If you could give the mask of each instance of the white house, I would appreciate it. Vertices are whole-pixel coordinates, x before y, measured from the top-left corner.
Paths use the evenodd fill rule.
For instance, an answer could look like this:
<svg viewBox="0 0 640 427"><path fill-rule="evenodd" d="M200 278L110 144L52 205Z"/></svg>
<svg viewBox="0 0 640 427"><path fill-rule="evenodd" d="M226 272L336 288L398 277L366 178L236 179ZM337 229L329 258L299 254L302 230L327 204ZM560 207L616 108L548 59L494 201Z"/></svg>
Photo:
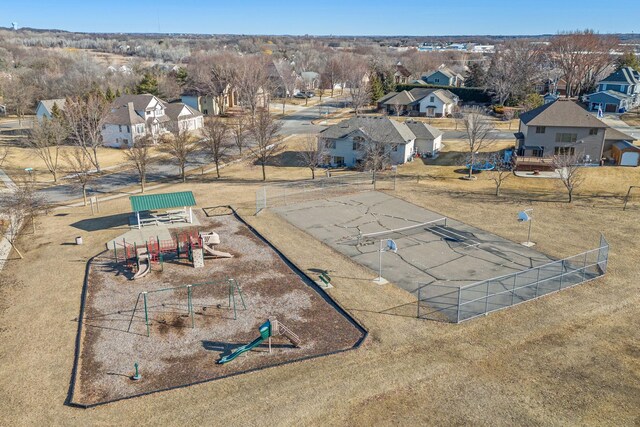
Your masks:
<svg viewBox="0 0 640 427"><path fill-rule="evenodd" d="M426 88L414 88L409 91L396 92L392 92L386 95L378 101L378 106L388 114L393 115L404 115L434 117L446 117L453 113L454 108L458 102L458 97L454 94L446 89Z"/></svg>
<svg viewBox="0 0 640 427"><path fill-rule="evenodd" d="M40 100L37 105L36 110L36 117L40 122L43 118L52 119L52 111L55 104L61 112L64 110L66 100L63 97L58 99Z"/></svg>
<svg viewBox="0 0 640 427"><path fill-rule="evenodd" d="M121 147L133 144L136 138L144 135L149 134L155 139L164 133L177 129L191 131L195 131L203 126L202 114L196 110L181 103L168 104L152 94L142 94L140 95L123 95L112 102L111 109L102 128L103 142L105 146Z"/></svg>
<svg viewBox="0 0 640 427"><path fill-rule="evenodd" d="M434 152L434 147L440 148L442 133L438 130L420 122L411 121L407 123L399 122L386 117L374 116L356 116L329 127L321 132L318 137L318 144L327 149L328 163L333 167L356 167L361 164L366 154L366 145L374 141L382 144L390 159L392 164L403 164L411 160L417 151L416 144L417 142L424 151Z"/></svg>
<svg viewBox="0 0 640 427"><path fill-rule="evenodd" d="M442 149L442 140L443 132L436 128L420 121L413 120L409 120L404 122L414 134L416 137L414 145L414 149L415 153L422 155L422 154L435 155Z"/></svg>

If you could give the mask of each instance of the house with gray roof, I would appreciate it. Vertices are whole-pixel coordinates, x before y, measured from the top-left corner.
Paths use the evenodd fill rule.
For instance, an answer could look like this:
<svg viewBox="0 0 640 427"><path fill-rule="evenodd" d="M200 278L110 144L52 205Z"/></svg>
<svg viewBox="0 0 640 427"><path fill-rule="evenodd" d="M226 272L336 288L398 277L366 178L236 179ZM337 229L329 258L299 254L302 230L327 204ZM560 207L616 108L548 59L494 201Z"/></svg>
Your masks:
<svg viewBox="0 0 640 427"><path fill-rule="evenodd" d="M148 94L124 95L117 98L112 102L109 113L105 119L102 130L103 145L113 147L124 147L132 145L136 139L145 135L150 135L156 140L164 133L178 129L182 131L194 131L202 127L203 123L202 114L197 110L182 103L169 104L154 95Z"/></svg>
<svg viewBox="0 0 640 427"><path fill-rule="evenodd" d="M586 163L599 163L602 158L611 157L611 149L614 143L623 140L632 142L634 138L608 126L575 102L564 98L543 105L520 115L519 131L515 133L518 162L525 163L532 157L538 158L551 157L555 155L575 155L579 157Z"/></svg>
<svg viewBox="0 0 640 427"><path fill-rule="evenodd" d="M464 77L460 74L452 70L444 65L442 65L436 70L430 71L422 75L422 80L429 84L437 85L442 86L449 86L460 87L464 86Z"/></svg>
<svg viewBox="0 0 640 427"><path fill-rule="evenodd" d="M604 112L617 113L621 113L640 106L640 72L630 67L622 67L598 82L597 92L587 95L586 99L590 110L597 111L600 109Z"/></svg>
<svg viewBox="0 0 640 427"><path fill-rule="evenodd" d="M438 117L446 117L452 114L454 108L458 103L458 97L454 94L446 89L434 88L414 88L409 91L396 92L392 92L386 95L378 101L379 108L390 115L404 115L415 116Z"/></svg>
<svg viewBox="0 0 640 427"><path fill-rule="evenodd" d="M356 167L364 160L367 145L373 141L383 146L392 164L403 164L411 160L417 151L416 144L417 142L423 150L433 149L434 139L441 138L442 134L439 130L420 122L400 122L383 116L356 116L329 127L318 134L318 144L327 151L328 163L335 167ZM439 146L439 141L435 145Z"/></svg>
<svg viewBox="0 0 640 427"><path fill-rule="evenodd" d="M58 99L40 100L37 105L36 110L36 117L40 122L43 118L52 119L52 112L55 104L59 110L63 112L65 105L66 101L63 97Z"/></svg>

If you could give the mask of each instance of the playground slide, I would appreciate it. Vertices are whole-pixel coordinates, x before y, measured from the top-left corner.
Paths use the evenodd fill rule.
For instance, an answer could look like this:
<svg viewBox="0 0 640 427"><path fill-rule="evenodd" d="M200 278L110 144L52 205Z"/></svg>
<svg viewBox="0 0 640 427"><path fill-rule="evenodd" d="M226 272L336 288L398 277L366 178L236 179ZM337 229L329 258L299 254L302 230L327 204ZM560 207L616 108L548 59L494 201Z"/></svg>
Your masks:
<svg viewBox="0 0 640 427"><path fill-rule="evenodd" d="M236 349L230 354L221 358L216 362L219 364L223 364L232 361L240 355L246 352L251 350L262 343L266 338L261 336L256 339L250 343L240 347Z"/></svg>
<svg viewBox="0 0 640 427"><path fill-rule="evenodd" d="M141 259L140 260L140 267L138 271L133 277L134 280L137 279L141 278L145 276L149 273L150 269L150 261L148 257L147 258Z"/></svg>
<svg viewBox="0 0 640 427"><path fill-rule="evenodd" d="M211 255L220 258L232 258L233 256L232 254L215 250L214 248L205 244L203 247L206 252Z"/></svg>

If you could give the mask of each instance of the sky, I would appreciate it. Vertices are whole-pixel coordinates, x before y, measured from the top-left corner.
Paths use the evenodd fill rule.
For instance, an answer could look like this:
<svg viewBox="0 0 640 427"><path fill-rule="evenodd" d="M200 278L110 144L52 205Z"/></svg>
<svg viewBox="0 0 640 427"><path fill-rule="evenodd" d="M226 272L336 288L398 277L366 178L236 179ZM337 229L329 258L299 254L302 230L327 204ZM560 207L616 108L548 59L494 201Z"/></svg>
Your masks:
<svg viewBox="0 0 640 427"><path fill-rule="evenodd" d="M84 32L105 32L231 34L352 35L406 35L429 36L456 35L521 35L554 34L558 32L588 28L600 33L630 33L640 31L640 0L624 1L624 14L607 12L606 0L451 0L437 1L351 0L281 0L277 1L257 0L85 0L81 1L49 0L0 0L0 26L10 26L13 21L20 27L26 27Z"/></svg>

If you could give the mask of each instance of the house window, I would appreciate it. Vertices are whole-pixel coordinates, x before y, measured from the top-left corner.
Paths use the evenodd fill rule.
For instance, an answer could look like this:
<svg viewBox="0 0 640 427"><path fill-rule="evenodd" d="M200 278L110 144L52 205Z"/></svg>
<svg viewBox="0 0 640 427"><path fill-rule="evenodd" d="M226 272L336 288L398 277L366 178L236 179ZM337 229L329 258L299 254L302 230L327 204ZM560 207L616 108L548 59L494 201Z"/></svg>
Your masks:
<svg viewBox="0 0 640 427"><path fill-rule="evenodd" d="M544 153L544 147L540 147L538 148L534 148L532 151L532 156L535 157L543 157Z"/></svg>
<svg viewBox="0 0 640 427"><path fill-rule="evenodd" d="M589 131L589 135L597 135L598 133L598 128L591 128Z"/></svg>
<svg viewBox="0 0 640 427"><path fill-rule="evenodd" d="M556 135L555 142L570 143L575 143L577 140L577 134L575 133L557 133Z"/></svg>
<svg viewBox="0 0 640 427"><path fill-rule="evenodd" d="M393 145L392 147L392 151L395 152L399 151L398 150L398 145Z"/></svg>
<svg viewBox="0 0 640 427"><path fill-rule="evenodd" d="M327 149L335 149L336 147L336 141L326 141L325 145Z"/></svg>
<svg viewBox="0 0 640 427"><path fill-rule="evenodd" d="M434 82L437 83L441 82L440 81L439 78L434 78Z"/></svg>
<svg viewBox="0 0 640 427"><path fill-rule="evenodd" d="M430 97L430 102L434 102L435 101L435 97L433 96Z"/></svg>
<svg viewBox="0 0 640 427"><path fill-rule="evenodd" d="M334 164L335 164L340 167L344 166L344 157L340 156L336 156L335 158L334 156Z"/></svg>
<svg viewBox="0 0 640 427"><path fill-rule="evenodd" d="M126 132L129 133L130 133L130 128L128 124L126 127Z"/></svg>
<svg viewBox="0 0 640 427"><path fill-rule="evenodd" d="M119 125L119 131L121 134L122 130L122 125Z"/></svg>
<svg viewBox="0 0 640 427"><path fill-rule="evenodd" d="M575 151L575 147L555 147L554 152L555 155L574 155Z"/></svg>
<svg viewBox="0 0 640 427"><path fill-rule="evenodd" d="M546 129L546 127L544 126L536 126L536 133L539 134L545 133Z"/></svg>
<svg viewBox="0 0 640 427"><path fill-rule="evenodd" d="M360 151L361 149L361 144L358 142L353 142L352 146L352 150L355 151Z"/></svg>

